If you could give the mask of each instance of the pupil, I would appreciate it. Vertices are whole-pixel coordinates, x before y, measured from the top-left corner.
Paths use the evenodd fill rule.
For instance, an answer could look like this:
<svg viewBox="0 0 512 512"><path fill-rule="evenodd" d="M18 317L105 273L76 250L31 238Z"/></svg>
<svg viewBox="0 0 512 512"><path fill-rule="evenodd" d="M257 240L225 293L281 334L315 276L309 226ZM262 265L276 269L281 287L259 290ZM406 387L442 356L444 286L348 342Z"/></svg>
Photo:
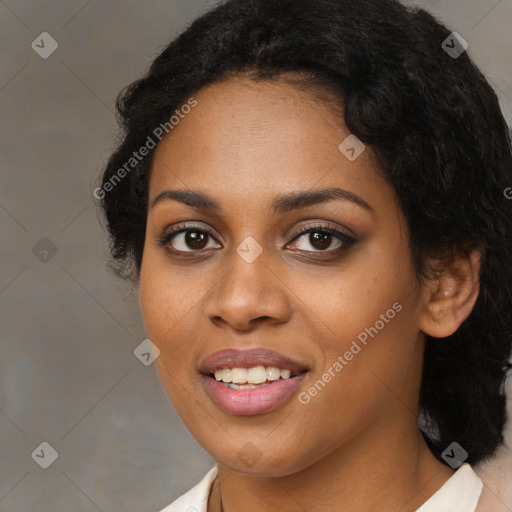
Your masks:
<svg viewBox="0 0 512 512"><path fill-rule="evenodd" d="M195 231L188 231L185 236L185 240L187 245L192 249L201 249L205 247L207 238L206 234L201 232Z"/></svg>
<svg viewBox="0 0 512 512"><path fill-rule="evenodd" d="M310 242L312 246L318 249L326 249L330 246L331 242L331 235L327 233L311 232L310 235Z"/></svg>

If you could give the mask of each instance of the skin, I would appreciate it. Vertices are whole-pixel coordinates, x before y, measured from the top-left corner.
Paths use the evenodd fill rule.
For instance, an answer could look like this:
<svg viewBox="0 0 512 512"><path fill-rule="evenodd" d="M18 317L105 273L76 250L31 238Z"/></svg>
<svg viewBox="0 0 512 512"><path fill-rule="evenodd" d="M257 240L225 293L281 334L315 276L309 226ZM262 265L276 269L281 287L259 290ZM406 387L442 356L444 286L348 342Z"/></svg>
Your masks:
<svg viewBox="0 0 512 512"><path fill-rule="evenodd" d="M162 351L155 363L166 392L189 430L218 463L219 473L209 499L208 512L299 511L412 511L422 505L454 472L433 457L417 429L418 401L425 333L439 337L448 336L469 314L478 294L478 254L460 255L436 281L419 282L413 269L406 222L393 189L384 180L369 146L355 161L349 161L337 147L349 135L340 110L311 92L283 81L256 83L243 76L212 85L194 95L198 104L157 147L151 172L147 229L140 280L140 302L148 336ZM294 396L280 407L266 414L245 417L228 414L214 404L202 386L197 369L203 360L220 349L264 347L306 363L310 370L299 392L309 389L366 328L372 326L397 301L403 309L305 406ZM277 214L268 206L278 195L340 187L364 199L371 211L347 200L335 199ZM213 212L168 199L150 205L164 190L200 190L220 203L220 211ZM293 238L313 223L327 223L357 240L353 245L342 245L335 236L327 250L311 244L308 234ZM164 247L158 241L181 221L211 232L204 249L193 252L180 234ZM264 251L253 263L246 263L235 250L250 235ZM249 440L256 448L260 460L250 467L237 456ZM171 248L188 252L173 255Z"/></svg>

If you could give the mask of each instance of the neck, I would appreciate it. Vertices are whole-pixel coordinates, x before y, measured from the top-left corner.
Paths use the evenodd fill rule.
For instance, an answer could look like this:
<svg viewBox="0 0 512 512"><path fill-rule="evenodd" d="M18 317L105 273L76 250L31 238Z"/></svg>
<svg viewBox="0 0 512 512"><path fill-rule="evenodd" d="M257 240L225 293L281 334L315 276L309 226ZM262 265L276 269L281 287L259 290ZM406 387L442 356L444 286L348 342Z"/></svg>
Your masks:
<svg viewBox="0 0 512 512"><path fill-rule="evenodd" d="M350 443L350 448L337 450L308 467L290 475L261 477L235 472L220 464L217 480L211 492L208 508L208 512L258 512L262 510L295 512L335 510L339 512L379 512L414 511L432 496L454 472L434 458L417 429L411 434L395 429L392 436L385 438L374 436L372 443L365 443L363 438Z"/></svg>

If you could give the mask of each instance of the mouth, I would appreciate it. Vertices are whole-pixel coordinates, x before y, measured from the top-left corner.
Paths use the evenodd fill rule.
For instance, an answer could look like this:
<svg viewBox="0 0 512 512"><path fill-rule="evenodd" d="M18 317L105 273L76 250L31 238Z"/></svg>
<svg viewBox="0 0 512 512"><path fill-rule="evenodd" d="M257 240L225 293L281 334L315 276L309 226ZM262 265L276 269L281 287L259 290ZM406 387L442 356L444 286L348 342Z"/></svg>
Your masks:
<svg viewBox="0 0 512 512"><path fill-rule="evenodd" d="M199 370L207 393L214 403L224 411L234 415L249 415L262 414L275 409L287 402L301 384L309 370L306 366L275 352L264 349L251 349L242 351L229 349L217 352L203 363Z"/></svg>

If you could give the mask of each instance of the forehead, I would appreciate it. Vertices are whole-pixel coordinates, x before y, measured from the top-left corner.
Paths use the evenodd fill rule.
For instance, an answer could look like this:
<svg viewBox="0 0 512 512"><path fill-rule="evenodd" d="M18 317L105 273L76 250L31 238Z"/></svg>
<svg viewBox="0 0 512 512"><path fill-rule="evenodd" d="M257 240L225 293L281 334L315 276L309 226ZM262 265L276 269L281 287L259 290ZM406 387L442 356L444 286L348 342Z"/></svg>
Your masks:
<svg viewBox="0 0 512 512"><path fill-rule="evenodd" d="M158 146L154 156L150 184L150 199L166 188L182 188L198 189L247 199L284 193L297 189L334 186L353 187L366 183L383 183L373 152L368 148L356 159L351 161L340 151L339 146L351 133L344 124L341 105L335 103L332 95L326 92L322 98L320 89L310 90L281 81L253 81L248 78L231 78L202 89L194 95L197 105L186 114Z"/></svg>

